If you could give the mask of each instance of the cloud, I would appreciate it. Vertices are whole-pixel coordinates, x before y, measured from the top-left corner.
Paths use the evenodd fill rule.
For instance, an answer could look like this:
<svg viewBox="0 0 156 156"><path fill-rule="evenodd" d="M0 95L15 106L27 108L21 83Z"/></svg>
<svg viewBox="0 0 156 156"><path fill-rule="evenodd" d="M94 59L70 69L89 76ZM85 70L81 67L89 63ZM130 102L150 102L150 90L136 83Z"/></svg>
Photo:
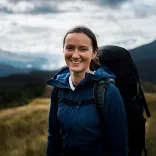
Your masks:
<svg viewBox="0 0 156 156"><path fill-rule="evenodd" d="M1 2L0 0L0 13L15 14L43 14L56 13L61 12L58 8L58 3L54 2L56 3L49 1L41 1L43 0L37 1L27 1L29 0L25 1L21 0L17 1L5 0L7 1L2 0Z"/></svg>
<svg viewBox="0 0 156 156"><path fill-rule="evenodd" d="M4 0L0 1L0 13L13 14L48 14L52 14L68 12L74 11L72 12L80 11L84 8L86 8L85 3L88 2L87 0L82 2L81 4L81 0L75 1L73 7L73 1L71 0L51 0L30 0L32 1L28 0Z"/></svg>
<svg viewBox="0 0 156 156"><path fill-rule="evenodd" d="M44 14L51 13L55 13L60 12L57 8L57 7L45 5L40 5L42 6L38 6L31 10L30 13L35 14L40 14L40 13Z"/></svg>
<svg viewBox="0 0 156 156"><path fill-rule="evenodd" d="M129 9L133 11L136 17L142 18L148 16L152 15L156 15L156 4L155 0L143 0L145 1L139 0L83 0L85 1L79 0L74 0L76 1L70 0L22 0L1 0L0 3L0 13L13 14L32 14L37 15L42 14L40 15L49 14L54 14L70 12L80 12L90 10L90 11L95 7L97 6L102 8L103 9L117 9L120 13L120 10L125 9ZM95 13L95 14L98 13L98 9ZM91 8L87 7L89 6L93 6ZM127 6L126 7L126 8L123 7Z"/></svg>
<svg viewBox="0 0 156 156"><path fill-rule="evenodd" d="M28 64L27 63L26 68L32 68L34 66L32 64Z"/></svg>
<svg viewBox="0 0 156 156"><path fill-rule="evenodd" d="M142 18L151 17L149 16L154 15L155 17L156 13L156 1L154 0L143 0L145 1L139 0L134 0L130 3L127 3L123 5L122 5L121 9L126 10L124 11L128 10L134 13L134 16L138 18Z"/></svg>
<svg viewBox="0 0 156 156"><path fill-rule="evenodd" d="M126 2L129 2L129 0L97 0L96 1L92 1L100 5L102 5L106 7L107 6L113 8L117 7ZM130 0L130 1L134 1L132 0Z"/></svg>
<svg viewBox="0 0 156 156"><path fill-rule="evenodd" d="M63 56L62 41L65 34L69 29L77 25L84 25L88 27L96 33L99 45L113 44L125 47L125 48L130 49L134 48L137 46L150 42L156 38L156 31L155 27L156 23L156 14L154 0L144 0L144 3L142 0L122 1L108 1L96 0L102 3L101 5L95 1L91 1L87 0L83 1L79 0L73 2L69 0L59 0L55 1L49 0L32 0L22 1L18 0L6 1L0 1L0 7L3 11L8 12L10 11L10 13L0 14L0 47L4 50L12 52L25 53L29 52L35 55L40 55L48 57L48 61L43 62L42 68L50 68L54 67L61 66L63 61ZM113 8L109 6L115 6ZM6 6L6 10L4 9Z"/></svg>
<svg viewBox="0 0 156 156"><path fill-rule="evenodd" d="M59 6L59 10L64 10L64 13L49 14L39 15L27 15L21 14L9 15L1 16L0 23L0 47L5 50L20 52L29 52L36 53L40 52L54 53L62 52L62 43L63 37L68 29L76 25L85 25L92 29L99 37L98 38L99 44L109 44L114 43L121 44L129 48L139 45L146 42L154 38L156 33L155 34L156 16L151 16L147 18L138 18L132 8L132 4L125 4L121 7L120 11L116 9L108 9L110 8L103 9L103 6L94 5L88 2L82 3L76 2L76 4L69 1ZM78 12L72 10L76 6L82 9ZM71 8L71 11L68 12L64 9L69 9L67 8ZM135 41L136 42L128 42L127 39ZM10 42L9 47L7 46ZM123 41L126 40L126 42Z"/></svg>
<svg viewBox="0 0 156 156"><path fill-rule="evenodd" d="M57 52L59 53L52 54L48 54L46 55L47 61L46 63L41 66L41 69L46 70L46 69L51 70L55 70L61 68L63 66L65 66L65 62L63 58L63 53L61 52Z"/></svg>
<svg viewBox="0 0 156 156"><path fill-rule="evenodd" d="M107 7L112 7L114 8L119 6L125 2L129 1L127 0L91 0L93 1L87 0L83 0L85 1L80 0L76 1L70 0L43 0L20 0L1 0L0 3L0 12L3 13L12 14L16 13L29 14L49 14L53 13L53 14L57 13L73 11L73 12L80 11L83 9L87 9L86 8L87 5L84 4L90 3L96 5L103 6L104 8ZM71 5L69 4L73 4ZM74 7L73 5L74 4Z"/></svg>

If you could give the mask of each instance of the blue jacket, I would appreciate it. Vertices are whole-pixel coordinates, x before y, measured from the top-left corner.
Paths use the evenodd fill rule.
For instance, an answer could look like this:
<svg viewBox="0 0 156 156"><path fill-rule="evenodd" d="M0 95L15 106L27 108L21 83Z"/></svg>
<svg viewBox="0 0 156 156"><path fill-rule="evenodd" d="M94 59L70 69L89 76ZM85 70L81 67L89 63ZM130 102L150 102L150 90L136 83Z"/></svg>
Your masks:
<svg viewBox="0 0 156 156"><path fill-rule="evenodd" d="M56 156L61 151L64 153L83 156L83 155L98 156L102 156L103 154L108 152L110 154L109 156L128 156L128 134L126 116L123 101L118 90L113 83L109 83L107 89L105 93L105 100L104 107L105 105L104 114L104 131L101 127L101 121L95 107L95 103L84 105L68 105L64 104L63 99L76 100L82 100L94 97L93 96L93 89L95 82L101 80L105 78L116 78L107 68L99 68L94 74L86 73L84 78L76 87L74 91L71 90L69 83L69 79L70 73L67 66L58 73L51 79L46 83L55 87L61 88L59 94L59 101L57 104L56 93L53 89L51 96L51 103L49 117L48 141L47 148L47 156Z"/></svg>

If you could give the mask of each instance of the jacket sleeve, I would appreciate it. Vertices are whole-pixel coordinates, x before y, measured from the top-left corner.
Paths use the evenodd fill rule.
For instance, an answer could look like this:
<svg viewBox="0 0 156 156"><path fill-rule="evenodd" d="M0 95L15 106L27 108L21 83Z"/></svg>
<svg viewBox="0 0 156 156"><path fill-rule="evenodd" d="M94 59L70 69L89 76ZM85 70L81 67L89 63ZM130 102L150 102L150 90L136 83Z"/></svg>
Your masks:
<svg viewBox="0 0 156 156"><path fill-rule="evenodd" d="M106 150L109 154L111 156L128 156L128 127L126 118L126 114L124 104L121 96L118 89L116 88L114 84L109 84L105 96L105 112L104 121L105 119L104 138L105 142L104 143L104 148L105 146L107 150Z"/></svg>
<svg viewBox="0 0 156 156"><path fill-rule="evenodd" d="M51 102L49 115L48 132L48 138L47 147L46 156L59 156L61 152L61 138L59 122L57 116L57 95L58 97L56 90L57 89L53 89L51 95Z"/></svg>

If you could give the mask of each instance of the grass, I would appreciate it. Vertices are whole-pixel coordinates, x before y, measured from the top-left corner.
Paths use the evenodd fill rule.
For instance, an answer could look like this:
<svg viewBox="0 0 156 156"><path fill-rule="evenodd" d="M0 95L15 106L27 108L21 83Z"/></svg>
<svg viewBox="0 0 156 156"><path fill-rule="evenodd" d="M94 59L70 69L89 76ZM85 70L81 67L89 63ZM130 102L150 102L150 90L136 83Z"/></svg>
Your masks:
<svg viewBox="0 0 156 156"><path fill-rule="evenodd" d="M32 100L32 101L28 104L33 106L38 105L36 106L41 105L46 105L50 103L50 98L46 98L42 97L43 98L37 98Z"/></svg>
<svg viewBox="0 0 156 156"><path fill-rule="evenodd" d="M0 156L2 155L9 156L44 156L46 151L47 135L48 116L50 99L45 97L41 97L43 98L37 98L31 101L29 105L20 107L3 110L0 111ZM146 142L148 153L149 156L155 156L156 154L156 94L146 94L146 98L152 115L152 117L147 119L146 128L147 126L146 137Z"/></svg>
<svg viewBox="0 0 156 156"><path fill-rule="evenodd" d="M146 124L146 146L148 151L148 155L151 156L155 156L156 154L156 94L154 93L147 93L146 95L146 99L148 103L149 108L151 113L151 118L148 118Z"/></svg>
<svg viewBox="0 0 156 156"><path fill-rule="evenodd" d="M45 155L46 148L47 134L47 122L49 106L47 105L31 105L29 106L25 106L6 110L0 111L0 155L11 156L41 156Z"/></svg>

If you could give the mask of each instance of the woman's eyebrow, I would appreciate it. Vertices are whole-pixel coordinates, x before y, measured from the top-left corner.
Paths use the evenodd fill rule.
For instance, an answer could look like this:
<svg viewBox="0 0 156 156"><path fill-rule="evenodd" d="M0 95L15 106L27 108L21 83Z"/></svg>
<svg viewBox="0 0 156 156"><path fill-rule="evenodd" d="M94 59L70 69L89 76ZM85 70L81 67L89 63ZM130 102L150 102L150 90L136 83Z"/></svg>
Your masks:
<svg viewBox="0 0 156 156"><path fill-rule="evenodd" d="M88 46L86 45L80 45L80 47L84 47L88 48Z"/></svg>
<svg viewBox="0 0 156 156"><path fill-rule="evenodd" d="M88 48L88 46L86 45L80 45L77 47L84 48ZM76 45L70 44L65 45L68 46L74 46Z"/></svg>
<svg viewBox="0 0 156 156"><path fill-rule="evenodd" d="M73 46L75 45L69 44L65 45L68 46Z"/></svg>

